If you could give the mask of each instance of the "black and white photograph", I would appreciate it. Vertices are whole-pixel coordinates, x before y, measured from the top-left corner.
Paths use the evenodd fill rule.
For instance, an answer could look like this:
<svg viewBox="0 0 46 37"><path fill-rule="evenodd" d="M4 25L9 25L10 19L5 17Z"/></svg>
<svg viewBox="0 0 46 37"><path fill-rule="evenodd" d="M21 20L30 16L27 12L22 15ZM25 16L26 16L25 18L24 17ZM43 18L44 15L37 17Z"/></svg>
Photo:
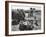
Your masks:
<svg viewBox="0 0 46 37"><path fill-rule="evenodd" d="M26 3L15 2L17 3L14 2L10 2L12 3L8 3L8 7L9 5L8 9L9 15L9 20L8 18L9 22L8 20L9 24L9 28L8 32L9 30L9 35L18 34L30 34L28 33L32 34L35 33L33 34L38 33L43 33L44 31L44 5L42 4L30 3L24 2Z"/></svg>
<svg viewBox="0 0 46 37"><path fill-rule="evenodd" d="M12 31L27 31L27 30L40 30L41 29L41 10L40 10L40 7L36 7L36 8L28 7L28 6L26 7L26 6L22 7L21 6L17 7L15 6L16 8L12 9L12 25L11 26ZM14 6L13 6L14 7ZM16 9L17 8L17 9ZM37 8L37 9L36 9Z"/></svg>

